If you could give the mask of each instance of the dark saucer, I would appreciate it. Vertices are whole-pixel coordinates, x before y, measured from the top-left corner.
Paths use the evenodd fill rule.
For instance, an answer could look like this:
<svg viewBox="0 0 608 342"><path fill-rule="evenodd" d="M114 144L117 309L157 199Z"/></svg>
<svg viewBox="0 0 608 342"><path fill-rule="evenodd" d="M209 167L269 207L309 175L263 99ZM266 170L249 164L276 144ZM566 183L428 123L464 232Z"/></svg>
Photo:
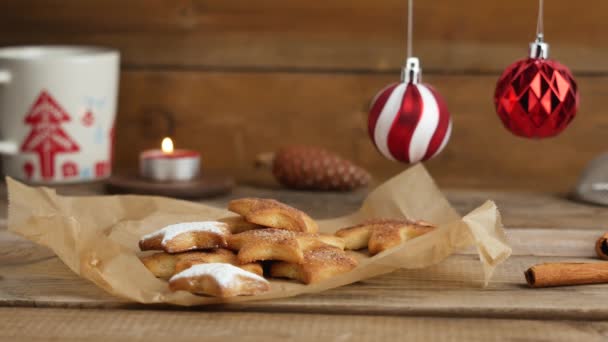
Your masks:
<svg viewBox="0 0 608 342"><path fill-rule="evenodd" d="M177 182L157 182L145 179L139 176L126 174L124 175L114 175L106 181L106 190L111 193L122 194L129 193L147 195L154 195L186 199L196 199L205 198L223 195L229 193L234 186L234 182L232 178L220 176L208 175L202 175L200 178L189 181Z"/></svg>

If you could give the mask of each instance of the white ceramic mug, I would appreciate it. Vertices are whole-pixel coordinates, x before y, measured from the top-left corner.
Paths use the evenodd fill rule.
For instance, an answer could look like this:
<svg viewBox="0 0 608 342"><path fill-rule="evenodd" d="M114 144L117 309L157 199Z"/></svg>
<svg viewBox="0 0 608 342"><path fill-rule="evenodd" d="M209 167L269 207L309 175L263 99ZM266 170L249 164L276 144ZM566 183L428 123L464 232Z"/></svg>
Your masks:
<svg viewBox="0 0 608 342"><path fill-rule="evenodd" d="M53 184L89 181L107 178L111 172L114 126L119 75L119 52L110 49L94 47L64 46L25 46L0 48L0 154L4 155L2 162L5 175L29 182Z"/></svg>

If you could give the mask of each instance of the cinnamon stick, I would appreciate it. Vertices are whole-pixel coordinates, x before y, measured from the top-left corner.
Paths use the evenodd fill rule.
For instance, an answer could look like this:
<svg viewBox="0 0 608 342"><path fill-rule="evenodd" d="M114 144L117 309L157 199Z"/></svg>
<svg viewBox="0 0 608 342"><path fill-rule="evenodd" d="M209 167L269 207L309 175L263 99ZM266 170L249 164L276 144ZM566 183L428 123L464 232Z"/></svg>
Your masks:
<svg viewBox="0 0 608 342"><path fill-rule="evenodd" d="M547 263L533 266L524 272L527 283L531 287L538 288L542 287L559 286L587 284L602 283L608 283L608 263L604 262L599 262L595 263Z"/></svg>
<svg viewBox="0 0 608 342"><path fill-rule="evenodd" d="M595 247L596 253L601 259L608 260L608 232L601 237L597 240Z"/></svg>

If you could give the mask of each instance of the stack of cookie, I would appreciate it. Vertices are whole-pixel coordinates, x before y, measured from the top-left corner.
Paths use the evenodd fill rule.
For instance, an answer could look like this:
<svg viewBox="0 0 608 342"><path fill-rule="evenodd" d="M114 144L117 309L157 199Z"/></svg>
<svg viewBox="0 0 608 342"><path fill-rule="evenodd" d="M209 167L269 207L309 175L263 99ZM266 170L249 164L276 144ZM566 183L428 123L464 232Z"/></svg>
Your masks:
<svg viewBox="0 0 608 342"><path fill-rule="evenodd" d="M341 229L333 235L318 233L318 225L306 213L272 199L244 198L229 202L228 209L239 215L214 221L194 222L174 224L143 237L138 244L142 251L155 250L163 251L141 258L144 265L157 277L169 280L169 286L172 291L182 290L221 297L244 295L255 295L270 290L270 284L264 276L291 279L307 284L315 283L352 270L357 266L357 261L343 250L358 250L367 249L370 255L375 255L433 230L435 226L422 221L383 219L371 220L358 225Z"/></svg>
<svg viewBox="0 0 608 342"><path fill-rule="evenodd" d="M143 257L142 262L156 277L168 279L171 290L184 290L194 293L225 297L240 295L254 295L270 290L270 285L264 276L294 279L307 284L318 282L338 274L348 272L357 266L358 261L344 252L345 242L341 237L318 233L318 227L315 221L303 212L272 199L244 198L230 202L228 209L240 215L213 221L182 223L171 225L141 238L139 245L141 250L163 250L158 253Z"/></svg>

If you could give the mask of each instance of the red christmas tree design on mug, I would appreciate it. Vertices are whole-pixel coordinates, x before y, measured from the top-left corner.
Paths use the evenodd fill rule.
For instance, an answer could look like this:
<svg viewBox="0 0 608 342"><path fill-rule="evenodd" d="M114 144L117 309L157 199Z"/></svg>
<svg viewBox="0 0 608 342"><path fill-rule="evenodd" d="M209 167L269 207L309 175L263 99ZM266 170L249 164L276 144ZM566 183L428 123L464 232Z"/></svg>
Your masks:
<svg viewBox="0 0 608 342"><path fill-rule="evenodd" d="M61 127L62 124L71 120L70 116L66 112L49 93L43 90L35 101L25 119L26 124L32 126L32 129L20 148L22 152L26 152L37 153L39 158L41 174L42 178L46 180L54 178L55 169L55 156L59 153L69 153L78 152L80 149L78 145Z"/></svg>

